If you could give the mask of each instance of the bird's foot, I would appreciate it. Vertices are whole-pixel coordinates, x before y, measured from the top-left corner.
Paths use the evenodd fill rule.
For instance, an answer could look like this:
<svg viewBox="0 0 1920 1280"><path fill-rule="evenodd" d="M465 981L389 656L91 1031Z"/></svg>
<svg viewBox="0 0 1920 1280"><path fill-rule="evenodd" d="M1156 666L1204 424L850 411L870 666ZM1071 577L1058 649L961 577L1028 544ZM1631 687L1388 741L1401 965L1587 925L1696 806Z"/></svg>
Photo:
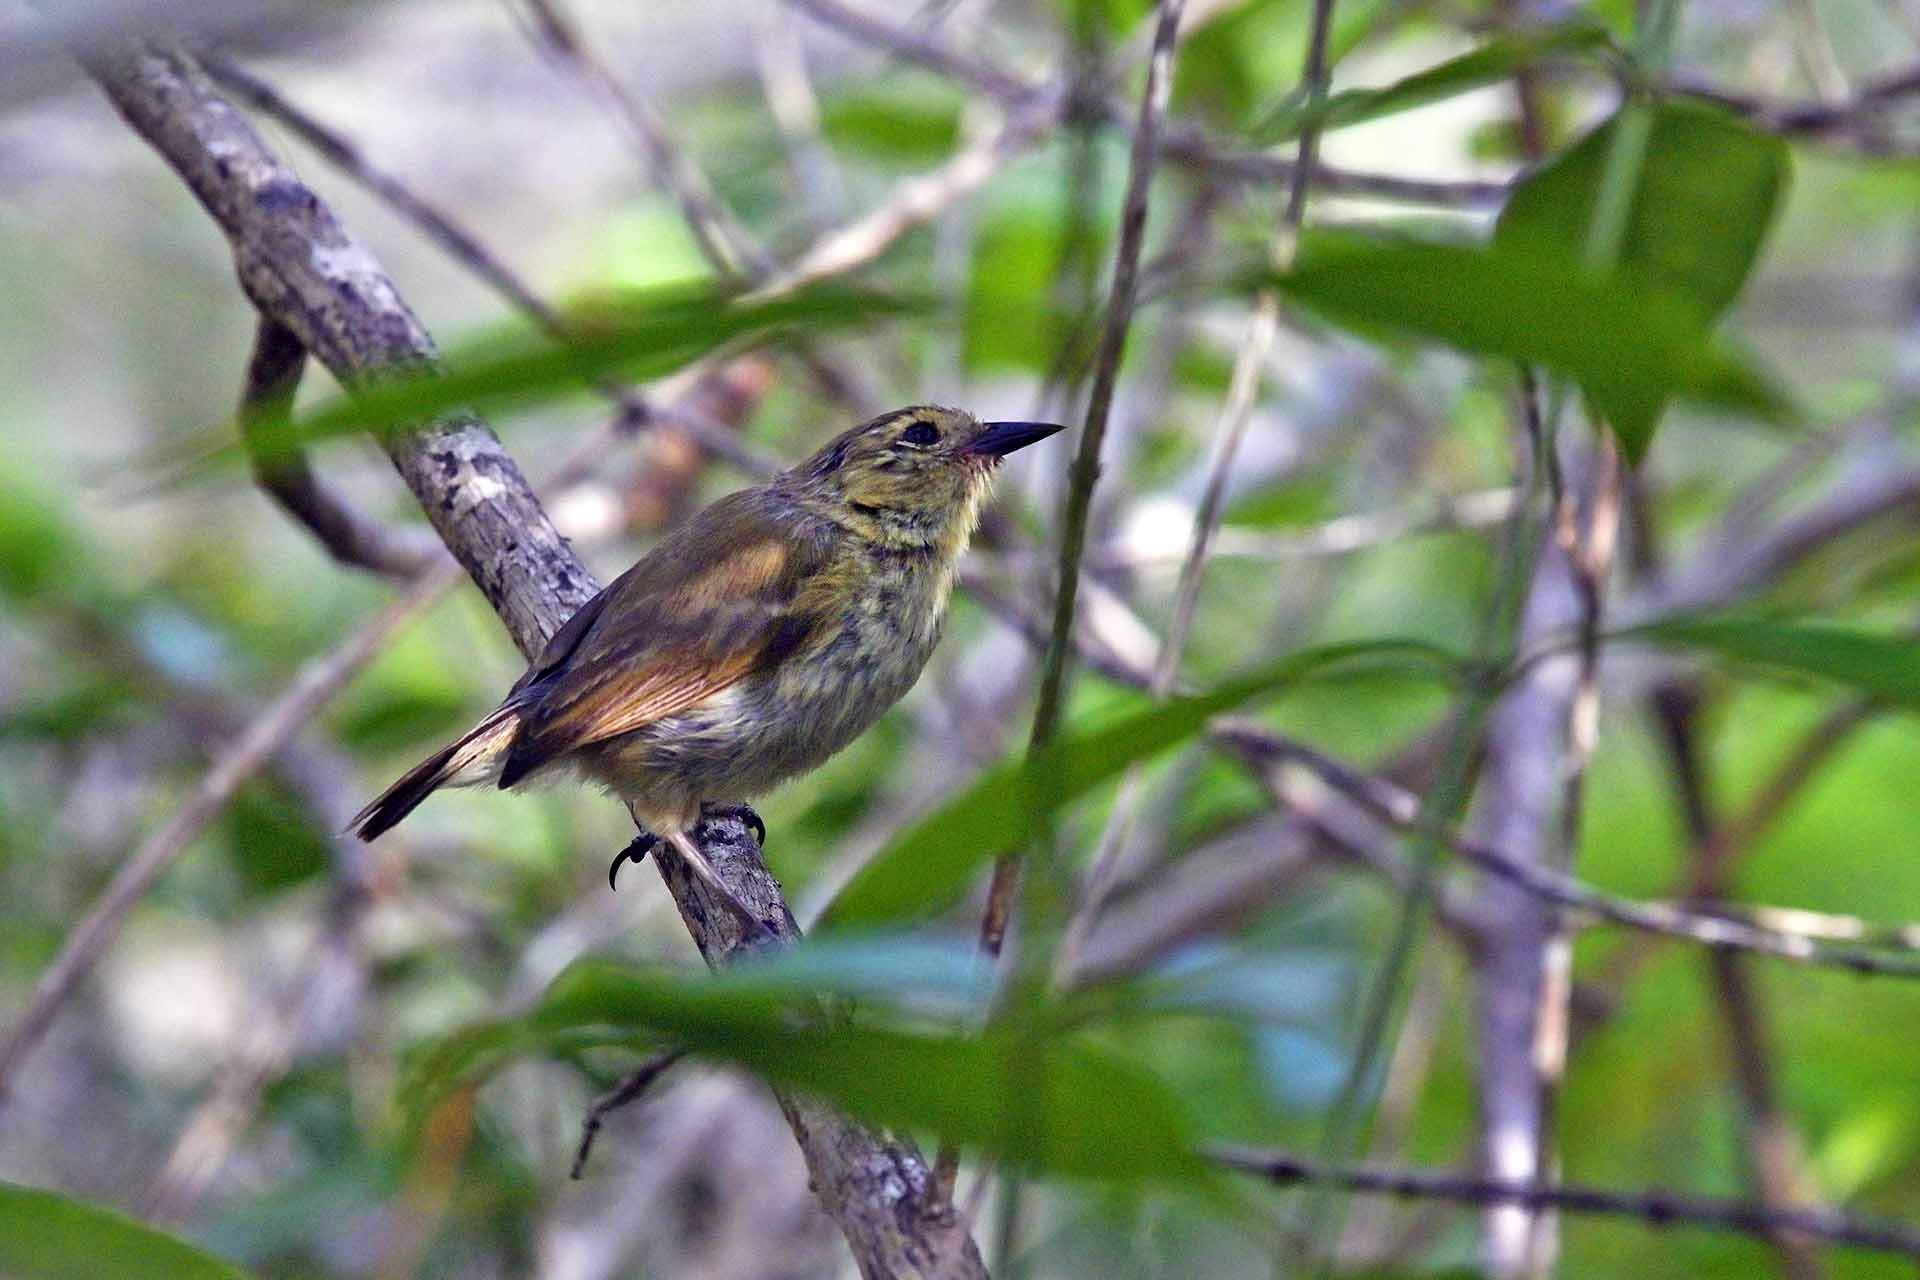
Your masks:
<svg viewBox="0 0 1920 1280"><path fill-rule="evenodd" d="M658 837L648 832L642 831L614 858L609 868L609 887L617 892L617 873L623 863L630 860L638 866L659 841Z"/></svg>
<svg viewBox="0 0 1920 1280"><path fill-rule="evenodd" d="M752 806L744 803L711 803L702 805L701 816L705 820L731 818L741 820L753 833L763 852L766 846L767 832L764 822Z"/></svg>

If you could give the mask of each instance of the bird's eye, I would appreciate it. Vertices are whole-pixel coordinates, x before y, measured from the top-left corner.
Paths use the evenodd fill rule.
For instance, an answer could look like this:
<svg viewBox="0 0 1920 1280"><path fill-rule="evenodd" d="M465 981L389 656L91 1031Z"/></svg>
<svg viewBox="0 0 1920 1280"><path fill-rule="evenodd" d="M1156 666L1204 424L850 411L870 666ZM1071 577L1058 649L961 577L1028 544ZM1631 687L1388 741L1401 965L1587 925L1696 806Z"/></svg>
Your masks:
<svg viewBox="0 0 1920 1280"><path fill-rule="evenodd" d="M922 421L917 421L908 427L899 438L902 442L921 447L933 445L939 441L939 432L932 424Z"/></svg>

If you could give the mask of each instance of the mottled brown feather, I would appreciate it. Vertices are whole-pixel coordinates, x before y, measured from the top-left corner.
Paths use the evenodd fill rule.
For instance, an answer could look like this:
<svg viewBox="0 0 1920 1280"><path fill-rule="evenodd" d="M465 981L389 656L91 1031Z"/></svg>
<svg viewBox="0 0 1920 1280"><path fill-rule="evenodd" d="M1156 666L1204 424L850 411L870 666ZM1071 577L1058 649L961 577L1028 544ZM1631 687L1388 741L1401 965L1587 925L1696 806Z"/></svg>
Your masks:
<svg viewBox="0 0 1920 1280"><path fill-rule="evenodd" d="M777 659L807 646L830 619L820 609L819 572L828 563L836 530L829 522L809 520L766 490L747 490L722 499L689 521L587 605L557 634L514 692L523 725L504 763L499 785L507 787L563 755L693 708Z"/></svg>

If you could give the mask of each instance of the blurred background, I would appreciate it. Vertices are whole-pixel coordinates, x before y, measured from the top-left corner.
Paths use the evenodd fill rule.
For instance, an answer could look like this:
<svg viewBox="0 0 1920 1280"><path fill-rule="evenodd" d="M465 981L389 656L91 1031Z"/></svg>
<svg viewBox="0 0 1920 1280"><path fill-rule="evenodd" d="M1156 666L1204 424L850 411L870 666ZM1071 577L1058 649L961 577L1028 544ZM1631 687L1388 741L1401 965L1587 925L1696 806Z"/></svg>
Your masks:
<svg viewBox="0 0 1920 1280"><path fill-rule="evenodd" d="M445 794L376 848L334 835L366 797L494 704L523 663L484 601L464 581L400 623L226 800L198 796L209 766L304 669L334 653L403 588L334 559L234 462L178 472L163 460L233 417L256 326L219 230L24 4L0 4L0 1027L14 1035L41 979L136 850L160 873L111 924L37 1041L5 1062L0 1176L119 1208L268 1276L832 1276L853 1267L765 1087L736 1069L686 1063L610 1120L580 1181L568 1177L585 1107L632 1059L517 1060L411 1143L392 1103L406 1053L472 1020L524 1010L572 960L597 953L697 970L701 962L651 866L603 875L632 830L617 807L582 789ZM375 253L447 348L526 322L503 292L364 177L390 175L551 303L716 276L685 214L690 180L766 263L801 263L838 227L869 237L849 279L936 300L932 311L746 351L648 389L698 424L619 425L606 398L580 390L495 417L503 438L603 581L688 511L887 407L934 400L995 417L1080 422L1153 19L1145 4L962 0L860 9L903 38L1036 85L1094 61L1120 116L1008 143L1018 107L801 3L570 0L565 7L421 0L294 11L232 4L196 14L191 39L237 70L223 90ZM1639 623L1682 605L1808 614L1890 635L1912 626L1920 583L1912 409L1920 367L1920 177L1902 77L1920 62L1920 10L1902 0L1688 0L1662 54L1662 82L1722 98L1790 147L1791 171L1751 278L1724 323L1800 406L1794 430L1682 405L1624 481L1619 554L1599 562L1608 618ZM1057 845L1082 888L1110 851L1075 957L1090 973L1211 973L1230 1008L1114 1035L1179 1095L1210 1139L1322 1150L1422 844L1405 830L1331 820L1284 765L1218 741L1192 744L1064 813ZM1516 511L1540 504L1510 365L1338 328L1281 302L1176 671L1194 689L1312 643L1407 635L1471 654L1516 584L1507 556ZM1577 932L1544 1169L1569 1180L1913 1217L1920 1202L1920 988L1898 976L1863 977L1604 927ZM1560 864L1614 896L1797 909L1767 919L1817 933L1920 917L1915 723L1882 697L1608 644L1597 670L1598 729ZM1256 299L1244 269L1266 259L1289 191L1282 168L1248 174L1172 158L1152 185L1142 290L1094 497L1069 726L1130 706L1161 656ZM1327 130L1305 221L1469 243L1485 236L1511 178L1609 116L1620 97L1603 55L1541 38L1589 22L1644 55L1647 20L1629 5L1340 0L1331 14L1332 89L1381 87L1501 41L1542 46L1415 108ZM1045 1178L1026 1198L1009 1274L1153 1276L1289 1273L1286 1225L1311 1211L1340 1274L1910 1275L1911 1258L1603 1217L1561 1219L1540 1258L1504 1261L1474 1205L1359 1199L1335 1212L1247 1183L1235 1209L1200 1191ZM915 692L840 758L763 802L768 857L804 924L907 824L1026 742L1074 430L1012 459L939 652ZM1504 898L1449 859L1369 1078L1378 1098L1342 1156L1461 1171L1489 1169ZM1501 770L1511 697L1463 744L1453 691L1393 673L1311 686L1250 714L1263 732L1425 793L1457 758ZM1298 108L1311 4L1189 3L1169 112L1239 156L1287 157L1273 113ZM374 444L335 440L310 455L325 485L417 553L427 526ZM917 929L887 966L965 969L985 879L968 902ZM1571 397L1556 442L1570 493L1603 494L1613 458ZM971 151L985 170L894 229L861 221ZM263 86L352 148L354 173L259 98ZM1484 777L1464 824L1498 842L1498 787ZM967 1197L984 1165L969 1156L959 1184L988 1242L1004 1201ZM1581 766L1575 750L1542 763L1554 789ZM338 392L316 367L299 403Z"/></svg>

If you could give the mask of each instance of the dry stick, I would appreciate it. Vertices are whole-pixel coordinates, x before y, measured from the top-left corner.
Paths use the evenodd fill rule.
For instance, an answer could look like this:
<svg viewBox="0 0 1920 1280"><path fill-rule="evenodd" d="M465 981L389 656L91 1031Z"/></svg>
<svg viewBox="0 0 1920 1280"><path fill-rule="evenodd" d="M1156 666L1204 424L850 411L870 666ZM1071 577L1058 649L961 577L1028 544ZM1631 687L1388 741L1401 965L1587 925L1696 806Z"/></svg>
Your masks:
<svg viewBox="0 0 1920 1280"><path fill-rule="evenodd" d="M258 310L282 322L349 387L392 372L431 370L436 347L375 258L265 144L183 51L151 41L88 54L87 67L132 126L176 169L232 242L241 283ZM394 433L381 441L433 524L492 605L523 652L531 656L596 589L595 579L561 538L510 456L477 416L453 412L411 432ZM925 1273L970 1278L985 1274L977 1252L949 1206L932 1197L926 1166L909 1144L887 1140L815 1101L776 1092L807 1164L817 1196L842 1230L865 1274ZM698 833L709 861L739 900L785 940L798 937L784 898L743 821L732 818L703 824ZM721 902L668 850L656 862L690 932L710 965L724 965L742 948L743 932Z"/></svg>
<svg viewBox="0 0 1920 1280"><path fill-rule="evenodd" d="M270 422L287 420L307 355L297 336L284 326L263 316L258 326L239 407L240 428L257 482L294 520L308 528L322 545L340 563L403 579L411 578L447 554L437 540L416 530L391 529L368 517L322 483L309 466L303 449L283 438L267 439Z"/></svg>
<svg viewBox="0 0 1920 1280"><path fill-rule="evenodd" d="M1728 90L1712 84L1681 77L1673 80L1669 87L1675 92L1712 101L1748 117L1770 131L1791 134L1819 134L1853 129L1920 92L1920 66L1907 66L1867 80L1853 91L1834 101L1800 102L1781 102Z"/></svg>
<svg viewBox="0 0 1920 1280"><path fill-rule="evenodd" d="M217 758L185 803L122 863L83 919L66 936L59 951L38 980L25 1008L0 1048L0 1096L4 1096L15 1070L47 1032L56 1013L113 938L129 911L246 783L377 653L384 642L401 626L459 580L457 568L449 562L424 574L405 592L333 650L307 663L274 702L264 709Z"/></svg>
<svg viewBox="0 0 1920 1280"><path fill-rule="evenodd" d="M553 333L563 326L563 318L537 295L523 280L470 232L399 179L375 166L355 142L323 123L248 70L215 53L205 53L198 59L209 77L249 105L280 122L325 159L382 200L496 290Z"/></svg>
<svg viewBox="0 0 1920 1280"><path fill-rule="evenodd" d="M1524 1183L1422 1170L1328 1165L1281 1152L1219 1146L1208 1153L1223 1166L1283 1185L1319 1185L1348 1193L1442 1200L1481 1206L1515 1204L1528 1208L1636 1218L1658 1228L1682 1226L1752 1235L1781 1230L1865 1250L1920 1258L1920 1229L1902 1223L1869 1221L1826 1209L1771 1209L1758 1204L1667 1192L1620 1192L1580 1185Z"/></svg>

